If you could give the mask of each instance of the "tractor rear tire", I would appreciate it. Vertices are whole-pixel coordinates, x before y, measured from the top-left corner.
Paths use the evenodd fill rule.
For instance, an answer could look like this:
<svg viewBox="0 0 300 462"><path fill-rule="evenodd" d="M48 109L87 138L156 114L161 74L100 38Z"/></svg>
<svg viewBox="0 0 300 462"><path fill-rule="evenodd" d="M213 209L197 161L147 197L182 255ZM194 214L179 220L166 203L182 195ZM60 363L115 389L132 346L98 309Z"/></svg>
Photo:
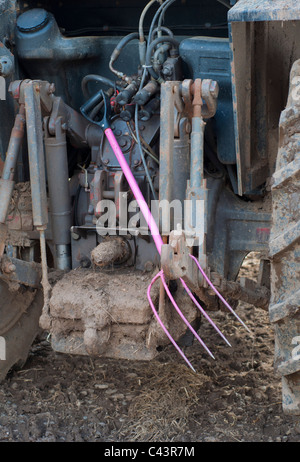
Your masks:
<svg viewBox="0 0 300 462"><path fill-rule="evenodd" d="M20 286L17 288L10 288L6 282L0 281L0 382L4 380L11 369L22 367L27 359L30 348L37 335L40 331L39 324L39 320L43 305L43 295L41 289L35 290Z"/></svg>
<svg viewBox="0 0 300 462"><path fill-rule="evenodd" d="M274 324L275 340L275 351L274 366L282 378L282 406L285 413L291 415L300 415L300 59L294 63L290 75L290 88L286 107L281 114L279 125L279 144L275 170L272 180L271 192L272 196L272 224L270 238L271 277L271 298L269 310L270 320Z"/></svg>

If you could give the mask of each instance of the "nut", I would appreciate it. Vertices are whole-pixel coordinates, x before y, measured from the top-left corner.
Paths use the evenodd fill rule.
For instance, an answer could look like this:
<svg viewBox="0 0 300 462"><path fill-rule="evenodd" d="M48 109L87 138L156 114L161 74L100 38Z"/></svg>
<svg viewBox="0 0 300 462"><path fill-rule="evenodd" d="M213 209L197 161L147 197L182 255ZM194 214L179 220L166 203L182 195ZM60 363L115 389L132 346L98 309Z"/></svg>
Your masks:
<svg viewBox="0 0 300 462"><path fill-rule="evenodd" d="M12 263L8 261L2 264L2 271L7 274L8 274L12 273L16 271L16 266Z"/></svg>

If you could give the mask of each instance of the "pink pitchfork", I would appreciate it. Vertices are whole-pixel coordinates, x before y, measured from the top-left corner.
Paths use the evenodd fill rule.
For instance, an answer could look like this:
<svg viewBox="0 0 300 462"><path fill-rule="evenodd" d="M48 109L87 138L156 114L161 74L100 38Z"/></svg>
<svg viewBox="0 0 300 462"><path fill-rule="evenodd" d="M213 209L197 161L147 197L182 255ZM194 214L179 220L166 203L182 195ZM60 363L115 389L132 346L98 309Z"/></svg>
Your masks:
<svg viewBox="0 0 300 462"><path fill-rule="evenodd" d="M147 223L157 249L160 255L163 243L157 224L148 206L136 181L108 122L106 110L104 116L101 122L97 123L103 130L124 174L142 213ZM215 359L212 353L190 324L181 311L174 299L165 280L163 270L160 270L150 283L147 293L148 300L154 314L159 324L171 342L191 369L195 372L194 368L183 352L177 344L174 339L164 325L159 316L151 298L151 289L154 283L160 278L163 284L165 290L173 306L181 318L199 342L213 359ZM249 332L251 332L218 291L204 272L197 259L193 255L189 255L195 262L200 271L207 282L216 294L229 310ZM230 347L231 345L219 329L198 302L182 278L180 278L181 283L189 296L201 312L222 338ZM104 93L103 98L105 102Z"/></svg>

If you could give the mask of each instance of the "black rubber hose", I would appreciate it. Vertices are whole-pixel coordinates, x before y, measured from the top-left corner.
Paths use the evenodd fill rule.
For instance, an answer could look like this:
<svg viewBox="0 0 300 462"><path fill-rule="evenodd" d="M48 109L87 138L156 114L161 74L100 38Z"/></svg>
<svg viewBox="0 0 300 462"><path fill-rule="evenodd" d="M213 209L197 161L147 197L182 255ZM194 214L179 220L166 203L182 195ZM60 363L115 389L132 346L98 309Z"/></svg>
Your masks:
<svg viewBox="0 0 300 462"><path fill-rule="evenodd" d="M109 65L109 69L115 74L122 78L124 74L120 72L113 68L114 63L118 58L123 48L131 41L135 39L139 39L139 33L135 32L134 32L127 35L121 39L113 51L110 58Z"/></svg>
<svg viewBox="0 0 300 462"><path fill-rule="evenodd" d="M88 91L88 83L91 81L95 81L101 83L105 85L114 88L118 88L116 89L121 90L123 89L112 80L102 76L94 74L90 74L85 76L82 80L81 84L83 95L84 93L85 98L89 99L90 95Z"/></svg>
<svg viewBox="0 0 300 462"><path fill-rule="evenodd" d="M134 32L127 35L121 39L115 48L115 50L121 51L129 42L135 39L139 39L139 33L135 32Z"/></svg>
<svg viewBox="0 0 300 462"><path fill-rule="evenodd" d="M161 31L165 32L168 36L173 37L174 37L174 35L172 31L168 28L164 26L160 26L162 27L157 27L153 30L152 35L150 42L152 42L154 39L154 37L156 33Z"/></svg>
<svg viewBox="0 0 300 462"><path fill-rule="evenodd" d="M146 67L151 75L155 80L159 79L159 75L155 72L152 66L151 61L152 53L155 47L160 43L171 43L173 47L178 49L179 45L179 43L174 37L166 36L162 36L164 37L159 37L150 43L147 48L146 57Z"/></svg>

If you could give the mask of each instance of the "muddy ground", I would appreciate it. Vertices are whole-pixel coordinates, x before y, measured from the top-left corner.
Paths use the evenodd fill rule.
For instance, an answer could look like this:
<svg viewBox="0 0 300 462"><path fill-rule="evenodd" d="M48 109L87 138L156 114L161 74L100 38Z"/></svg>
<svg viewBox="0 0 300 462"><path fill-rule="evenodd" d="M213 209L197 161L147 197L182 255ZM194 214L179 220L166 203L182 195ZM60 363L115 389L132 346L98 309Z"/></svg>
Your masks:
<svg viewBox="0 0 300 462"><path fill-rule="evenodd" d="M231 343L232 348L227 346L205 320L202 324L199 334L215 354L216 360L211 359L199 344L186 348L185 353L196 369L196 374L189 370L171 345L152 362L132 362L64 355L52 351L49 342L45 336L37 340L32 348L29 358L23 369L11 373L4 384L0 385L0 441L27 442L222 442L300 442L300 420L284 415L281 408L281 395L280 378L275 375L273 368L273 332L266 312L241 303L236 310L252 331L250 336L232 315L224 312L212 313L213 318ZM245 262L243 272L255 276L257 261L252 257Z"/></svg>

